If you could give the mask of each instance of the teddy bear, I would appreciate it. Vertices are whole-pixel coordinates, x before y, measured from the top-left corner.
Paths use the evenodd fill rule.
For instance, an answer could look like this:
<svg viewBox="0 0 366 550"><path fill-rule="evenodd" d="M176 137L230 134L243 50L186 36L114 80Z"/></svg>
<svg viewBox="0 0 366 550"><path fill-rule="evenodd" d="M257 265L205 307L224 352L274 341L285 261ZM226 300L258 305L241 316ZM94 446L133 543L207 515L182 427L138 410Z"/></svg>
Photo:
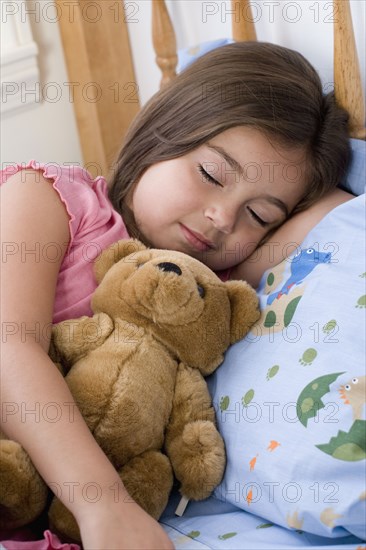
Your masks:
<svg viewBox="0 0 366 550"><path fill-rule="evenodd" d="M91 301L93 316L64 321L54 326L49 355L64 373L71 392L93 436L114 465L131 497L154 518L159 518L166 505L175 477L180 485L180 492L187 499L205 499L221 481L225 466L224 442L216 428L214 411L205 378L219 366L229 345L244 337L259 317L258 303L255 291L244 281L223 281L200 261L180 252L148 248L138 241L130 239L116 242L102 253L95 262L95 274L98 284ZM26 453L16 442L3 439L0 452L1 484L4 488L12 484L12 500L6 490L0 490L0 506L6 511L2 526L12 527L31 520L39 514L46 503L47 492L43 483ZM61 535L73 540L81 540L77 524L68 509L55 497L49 509L50 525Z"/></svg>

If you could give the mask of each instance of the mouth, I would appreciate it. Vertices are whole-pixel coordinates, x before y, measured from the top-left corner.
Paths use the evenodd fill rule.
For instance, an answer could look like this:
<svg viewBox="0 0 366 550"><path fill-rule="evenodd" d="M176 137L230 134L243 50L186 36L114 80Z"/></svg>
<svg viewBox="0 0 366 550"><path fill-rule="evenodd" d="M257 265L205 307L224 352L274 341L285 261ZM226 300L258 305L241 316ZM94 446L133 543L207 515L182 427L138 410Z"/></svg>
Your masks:
<svg viewBox="0 0 366 550"><path fill-rule="evenodd" d="M210 250L214 250L216 248L214 243L205 238L204 236L190 229L184 225L180 224L181 231L185 239L196 251L203 252Z"/></svg>

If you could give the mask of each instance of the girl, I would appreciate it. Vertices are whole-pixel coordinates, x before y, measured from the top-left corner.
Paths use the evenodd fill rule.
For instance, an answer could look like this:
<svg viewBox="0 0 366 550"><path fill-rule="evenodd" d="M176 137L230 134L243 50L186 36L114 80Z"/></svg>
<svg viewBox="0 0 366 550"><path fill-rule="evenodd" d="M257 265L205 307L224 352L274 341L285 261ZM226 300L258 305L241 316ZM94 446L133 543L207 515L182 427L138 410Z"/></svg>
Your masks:
<svg viewBox="0 0 366 550"><path fill-rule="evenodd" d="M237 43L212 51L201 58L174 80L170 86L155 95L136 118L117 160L108 196L104 178L91 179L83 170L30 164L26 170L11 166L3 175L2 204L6 215L2 216L3 262L2 318L3 324L2 386L4 402L13 404L12 413L3 418L3 429L9 437L21 443L48 485L58 488L58 495L78 520L84 549L173 548L162 529L131 500L113 468L94 440L76 408L64 380L48 357L49 323L90 313L90 296L96 285L93 275L93 260L100 250L117 239L133 235L153 247L181 250L201 260L224 277L244 277L255 286L267 267L282 260L279 247L273 247L271 258L262 253L260 262L251 261L253 252L264 251L269 243L300 242L308 230L329 210L351 196L336 188L346 170L349 158L346 113L337 107L332 94L323 97L320 80L314 70L300 54L278 46L260 43ZM61 411L58 422L47 422L47 418L38 413L49 402L57 403ZM83 497L83 487L90 482L99 485L101 497L96 503Z"/></svg>

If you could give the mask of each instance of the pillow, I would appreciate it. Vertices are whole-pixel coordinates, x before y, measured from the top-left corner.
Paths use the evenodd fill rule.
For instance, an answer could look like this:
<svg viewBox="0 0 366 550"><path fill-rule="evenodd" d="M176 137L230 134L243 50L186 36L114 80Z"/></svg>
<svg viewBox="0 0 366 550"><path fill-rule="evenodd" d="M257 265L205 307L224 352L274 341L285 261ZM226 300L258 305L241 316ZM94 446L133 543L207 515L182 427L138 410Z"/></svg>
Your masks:
<svg viewBox="0 0 366 550"><path fill-rule="evenodd" d="M366 192L366 141L355 139L350 140L352 155L351 162L344 180L340 186L355 195L359 195Z"/></svg>
<svg viewBox="0 0 366 550"><path fill-rule="evenodd" d="M365 196L361 195L335 208L309 233L295 255L265 273L258 289L262 315L247 337L230 348L222 365L208 380L217 416L218 425L226 444L227 465L223 481L215 491L215 497L282 526L327 537L341 537L351 533L360 538L366 538L365 525L366 512L365 461L366 456L365 371L365 231Z"/></svg>
<svg viewBox="0 0 366 550"><path fill-rule="evenodd" d="M234 42L234 40L229 38L224 38L211 41L208 41L192 47L185 48L178 50L178 61L177 72L179 73L185 69L199 57L212 50L217 48Z"/></svg>

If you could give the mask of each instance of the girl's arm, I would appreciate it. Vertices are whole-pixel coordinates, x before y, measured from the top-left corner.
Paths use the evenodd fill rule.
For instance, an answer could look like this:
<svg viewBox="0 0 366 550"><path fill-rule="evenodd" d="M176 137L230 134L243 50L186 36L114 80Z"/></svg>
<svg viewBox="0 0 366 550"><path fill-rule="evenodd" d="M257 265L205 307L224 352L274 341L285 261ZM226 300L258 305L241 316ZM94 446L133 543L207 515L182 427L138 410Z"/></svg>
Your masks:
<svg viewBox="0 0 366 550"><path fill-rule="evenodd" d="M2 401L11 404L12 414L2 417L2 428L9 437L20 442L29 454L38 471L74 515L79 525L85 550L106 548L110 549L135 548L173 548L161 527L130 499L116 471L95 441L76 407L65 381L47 355L56 284L61 261L55 262L46 254L49 243L55 243L65 251L69 240L68 215L51 183L42 177L39 172L23 171L10 178L1 188L2 285L1 291L2 353ZM100 488L101 496L97 503L85 498L85 487L89 482ZM58 414L58 422L48 421L47 406L54 403Z"/></svg>
<svg viewBox="0 0 366 550"><path fill-rule="evenodd" d="M243 262L232 269L230 275L230 279L241 279L245 280L255 288L259 285L260 280L264 272L268 269L277 265L294 252L301 243L312 228L323 219L324 216L337 206L353 198L353 195L340 189L335 189L306 210L295 215L288 220L281 226L259 247Z"/></svg>

